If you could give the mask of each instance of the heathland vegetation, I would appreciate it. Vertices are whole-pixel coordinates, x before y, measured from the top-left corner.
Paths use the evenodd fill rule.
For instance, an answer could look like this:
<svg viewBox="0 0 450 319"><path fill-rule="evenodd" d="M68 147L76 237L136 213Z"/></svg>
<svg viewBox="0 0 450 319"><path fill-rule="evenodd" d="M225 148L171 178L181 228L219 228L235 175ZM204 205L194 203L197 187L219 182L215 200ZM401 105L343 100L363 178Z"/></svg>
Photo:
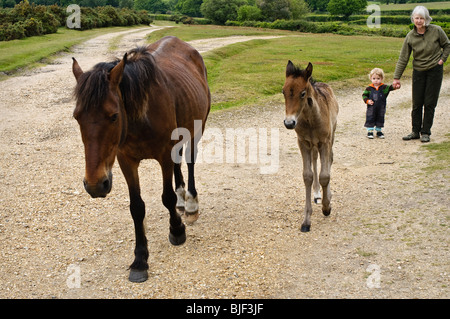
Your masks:
<svg viewBox="0 0 450 319"><path fill-rule="evenodd" d="M206 14L204 4L214 0L147 0L146 4L162 2L167 5L149 11L142 9L144 2L120 0L102 0L106 6L94 8L82 5L89 3L76 0L81 6L81 29L72 29L65 27L67 16L66 7L67 3L60 1L56 4L44 5L42 0L31 3L25 0L11 7L0 9L0 39L9 40L0 42L0 72L9 73L39 61L60 51L69 50L71 46L100 34L110 32L112 26L128 27L134 24L143 24L147 25L153 21L158 24L189 25L185 27L173 28L155 33L153 37L170 33L178 36L187 41L201 37L221 37L231 35L267 34L282 35L298 35L298 38L277 39L268 41L262 40L248 44L238 44L215 51L206 56L208 67L219 72L212 72L211 80L214 87L214 77L221 72L223 66L246 69L242 63L253 63L252 74L235 77L243 80L251 77L263 79L270 82L263 85L255 84L255 90L247 90L238 104L253 99L248 92L269 94L278 88L280 79L276 80L275 71L267 72L267 68L277 68L270 64L272 53L278 58L280 53L275 53L271 47L280 48L298 45L298 50L304 50L303 42L310 39L316 48L309 58L327 66L326 71L317 70L316 76L325 81L341 81L360 77L366 70L359 74L354 65L353 61L368 67L373 63L382 64L387 61L385 68L389 71L397 56L404 35L409 31L411 26L409 16L411 9L417 4L381 4L381 23L378 28L368 28L367 21L369 15L365 10L347 17L323 12L315 7L313 0L306 0L307 6L293 6L292 3L302 4L299 0L289 2L293 7L284 7L286 19L268 15L276 9L265 11L259 8L263 0L242 0L243 6L235 7L234 15L230 15L234 20L226 20L224 25L216 25ZM450 13L450 2L427 3L433 17L433 23L440 24L449 35ZM354 35L358 37L339 37L336 43L343 43L330 50L332 42L312 33L333 33L339 35ZM370 57L374 47L383 48L379 62ZM10 36L5 39L5 34L20 27L25 30L17 31L18 38L27 37L18 41ZM222 96L232 94L234 90L221 86L223 90ZM264 57L264 63L252 61L252 57ZM319 60L312 58L328 53L332 55ZM219 101L217 107L227 107L227 102ZM388 36L392 39L375 37L373 35ZM334 61L333 56L340 56L340 61ZM358 53L350 49L358 46ZM0 4L4 5L7 0L0 0ZM55 0L44 0L54 4ZM92 0L90 4L100 4ZM248 45L254 46L250 51ZM289 51L285 58L293 52ZM260 66L262 71L258 73Z"/></svg>
<svg viewBox="0 0 450 319"><path fill-rule="evenodd" d="M80 6L80 22L76 29L81 30L113 26L127 26L141 24L149 24L153 20L169 20L186 24L208 24L276 29L314 33L334 33L346 35L359 35L364 34L400 37L404 37L412 26L409 17L410 12L415 3L402 4L406 0L394 0L395 4L387 4L391 0L384 0L377 2L380 6L380 23L372 28L367 27L367 21L374 21L376 12L372 10L366 11L367 5L376 3L364 0L21 0L0 0L0 28L0 41L10 40L56 32L59 27L66 26L67 17L73 12L66 10L68 5L75 4ZM450 2L426 2L434 19L433 23L440 25L450 35Z"/></svg>
<svg viewBox="0 0 450 319"><path fill-rule="evenodd" d="M8 8L0 9L0 41L5 41L47 34L56 33L59 27L66 26L67 19L72 12L64 7L55 4L49 5L43 5L23 0L12 8ZM76 29L81 30L85 30L95 28L115 26L129 26L141 24L150 24L152 21L147 11L143 10L138 11L127 7L117 8L111 6L95 7L80 7L80 22Z"/></svg>

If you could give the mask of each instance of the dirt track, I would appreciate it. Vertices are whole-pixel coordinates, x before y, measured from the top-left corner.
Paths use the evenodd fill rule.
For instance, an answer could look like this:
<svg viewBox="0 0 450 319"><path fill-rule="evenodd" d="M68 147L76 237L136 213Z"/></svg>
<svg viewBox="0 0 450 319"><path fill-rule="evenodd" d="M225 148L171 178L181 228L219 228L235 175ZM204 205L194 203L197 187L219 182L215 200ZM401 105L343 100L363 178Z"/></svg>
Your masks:
<svg viewBox="0 0 450 319"><path fill-rule="evenodd" d="M400 138L410 130L410 84L403 80L403 89L390 93L384 139L367 140L363 128L365 113L361 100L362 88L337 92L340 107L331 185L333 194L331 216L323 217L319 206L314 206L311 233L300 233L304 202L301 162L294 132L283 127L284 109L281 95L259 105L212 113L206 127L226 134L226 128L256 128L279 129L279 167L275 174L260 174L260 164L242 163L198 164L196 171L201 213L198 223L187 227L187 243L177 248L168 242L168 214L161 202L161 174L156 162L145 161L140 170L142 191L147 207L147 232L150 254L149 280L141 285L127 282L128 268L133 258L134 236L126 185L119 168L115 166L113 192L105 199L91 199L83 189L84 159L83 148L77 124L72 115L74 104L71 95L75 81L71 72L71 55L75 56L84 70L112 56L121 56L130 43L137 43L149 29L123 33L124 45L115 53L107 52L107 42L114 34L99 37L75 48L72 54L64 55L52 64L24 75L1 82L0 99L0 155L0 298L450 298L448 170L428 176L422 169L431 161L418 141L404 142ZM449 131L450 80L445 79L433 127L432 142L442 142ZM74 288L74 269L80 271L80 288ZM280 72L284 72L285 61L280 61Z"/></svg>

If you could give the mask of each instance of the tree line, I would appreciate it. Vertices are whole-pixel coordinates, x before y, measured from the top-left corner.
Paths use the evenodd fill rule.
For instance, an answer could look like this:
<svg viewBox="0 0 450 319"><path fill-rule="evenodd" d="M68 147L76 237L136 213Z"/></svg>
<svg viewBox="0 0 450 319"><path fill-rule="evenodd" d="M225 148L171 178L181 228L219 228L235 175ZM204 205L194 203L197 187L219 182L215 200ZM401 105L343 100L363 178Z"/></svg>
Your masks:
<svg viewBox="0 0 450 319"><path fill-rule="evenodd" d="M208 19L217 24L225 24L226 21L263 21L272 22L279 19L288 20L295 20L299 19L309 12L327 12L335 16L342 16L347 17L353 14L362 12L367 7L367 0L29 0L29 2L38 5L56 5L62 7L66 7L71 4L77 4L83 7L89 7L93 8L98 7L111 6L117 8L126 8L138 10L145 10L150 13L173 14L179 14L191 17L203 17ZM437 0L380 0L381 3L428 2ZM13 7L22 0L0 0L0 7Z"/></svg>

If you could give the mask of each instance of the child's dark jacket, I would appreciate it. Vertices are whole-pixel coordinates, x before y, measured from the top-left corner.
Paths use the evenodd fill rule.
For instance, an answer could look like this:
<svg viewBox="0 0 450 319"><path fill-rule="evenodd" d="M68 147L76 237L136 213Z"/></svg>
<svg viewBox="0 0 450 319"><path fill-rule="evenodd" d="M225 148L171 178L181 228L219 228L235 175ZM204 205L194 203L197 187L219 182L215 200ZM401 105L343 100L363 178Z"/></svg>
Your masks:
<svg viewBox="0 0 450 319"><path fill-rule="evenodd" d="M377 89L372 84L366 88L362 96L364 101L367 105L366 122L364 127L384 127L384 118L386 110L386 101L390 91L394 90L393 86L389 85L381 84ZM368 105L366 101L371 100L375 103L372 105Z"/></svg>

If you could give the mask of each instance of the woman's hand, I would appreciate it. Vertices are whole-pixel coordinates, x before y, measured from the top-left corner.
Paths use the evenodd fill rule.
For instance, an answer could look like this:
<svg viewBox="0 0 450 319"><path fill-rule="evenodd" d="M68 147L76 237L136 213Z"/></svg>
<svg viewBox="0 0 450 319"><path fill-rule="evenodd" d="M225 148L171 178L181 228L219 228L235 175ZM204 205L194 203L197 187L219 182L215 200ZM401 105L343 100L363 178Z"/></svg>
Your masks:
<svg viewBox="0 0 450 319"><path fill-rule="evenodd" d="M438 64L441 65L445 64L443 63L445 62L441 59L442 60L439 60Z"/></svg>
<svg viewBox="0 0 450 319"><path fill-rule="evenodd" d="M394 89L396 90L401 88L401 84L399 79L394 79L393 84Z"/></svg>

